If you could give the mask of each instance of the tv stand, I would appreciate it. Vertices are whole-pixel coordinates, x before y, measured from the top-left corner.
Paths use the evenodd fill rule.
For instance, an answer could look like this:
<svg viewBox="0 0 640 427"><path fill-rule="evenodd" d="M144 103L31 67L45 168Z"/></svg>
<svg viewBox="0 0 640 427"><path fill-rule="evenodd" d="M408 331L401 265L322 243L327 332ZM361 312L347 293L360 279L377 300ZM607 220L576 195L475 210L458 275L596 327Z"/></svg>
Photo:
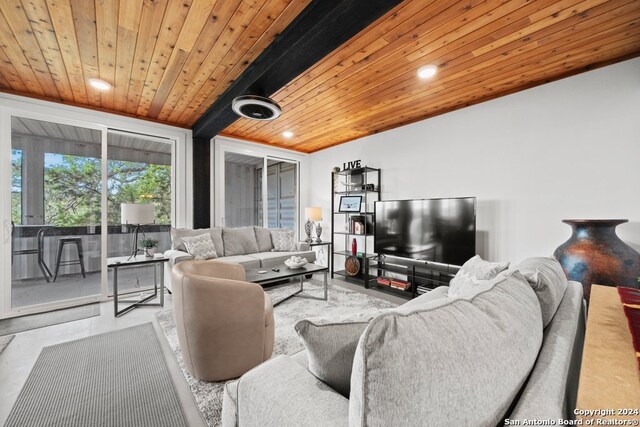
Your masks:
<svg viewBox="0 0 640 427"><path fill-rule="evenodd" d="M369 287L385 292L411 299L430 291L439 286L448 286L451 280L459 270L460 266L429 261L423 261L405 258L380 255L369 266ZM394 287L393 283L385 284L385 280L379 280L380 277L387 278L394 278L399 279L398 286ZM408 289L401 289L401 282L408 282Z"/></svg>

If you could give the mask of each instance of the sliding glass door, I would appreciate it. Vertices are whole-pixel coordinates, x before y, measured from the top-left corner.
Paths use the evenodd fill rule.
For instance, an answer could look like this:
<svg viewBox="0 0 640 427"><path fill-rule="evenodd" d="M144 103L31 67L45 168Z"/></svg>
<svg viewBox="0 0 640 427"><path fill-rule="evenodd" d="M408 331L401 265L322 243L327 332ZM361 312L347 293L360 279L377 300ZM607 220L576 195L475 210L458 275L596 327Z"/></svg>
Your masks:
<svg viewBox="0 0 640 427"><path fill-rule="evenodd" d="M25 307L100 296L102 277L102 244L100 235L102 176L101 159L102 136L100 130L21 117L12 117L11 122L11 308L15 310Z"/></svg>
<svg viewBox="0 0 640 427"><path fill-rule="evenodd" d="M156 251L163 252L170 248L170 229L175 217L175 140L126 132L72 120L48 120L39 115L0 115L10 125L10 135L4 132L3 141L10 141L10 146L3 145L0 159L11 171L0 170L2 198L0 216L4 227L1 252L11 259L3 262L1 286L4 313L31 313L102 300L111 295L111 282L107 276L107 257L130 255L135 249L132 234L135 224L127 224L122 215L122 205L147 205L153 208L153 218L141 225L140 239L153 242ZM153 269L123 269L120 292L136 292L154 285Z"/></svg>
<svg viewBox="0 0 640 427"><path fill-rule="evenodd" d="M297 232L298 228L299 196L299 163L293 160L264 155L252 154L226 149L220 153L221 161L217 164L221 171L218 176L222 179L216 186L223 209L217 218L217 224L229 227L236 227L256 225L271 228L288 228Z"/></svg>

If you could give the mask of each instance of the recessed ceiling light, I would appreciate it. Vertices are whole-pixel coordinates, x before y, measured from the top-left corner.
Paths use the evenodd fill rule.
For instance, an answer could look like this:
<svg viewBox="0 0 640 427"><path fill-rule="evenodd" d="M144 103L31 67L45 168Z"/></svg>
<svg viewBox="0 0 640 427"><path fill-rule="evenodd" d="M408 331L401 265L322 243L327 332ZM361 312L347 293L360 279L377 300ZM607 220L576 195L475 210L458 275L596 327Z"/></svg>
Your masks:
<svg viewBox="0 0 640 427"><path fill-rule="evenodd" d="M295 134L291 131L285 131L281 134L286 138L292 138L294 135Z"/></svg>
<svg viewBox="0 0 640 427"><path fill-rule="evenodd" d="M420 78L425 79L432 77L437 73L437 66L432 64L428 64L430 65L426 65L419 68L417 73Z"/></svg>
<svg viewBox="0 0 640 427"><path fill-rule="evenodd" d="M112 86L108 82L98 79L93 78L89 79L89 84L93 87L99 90L104 91L110 90Z"/></svg>

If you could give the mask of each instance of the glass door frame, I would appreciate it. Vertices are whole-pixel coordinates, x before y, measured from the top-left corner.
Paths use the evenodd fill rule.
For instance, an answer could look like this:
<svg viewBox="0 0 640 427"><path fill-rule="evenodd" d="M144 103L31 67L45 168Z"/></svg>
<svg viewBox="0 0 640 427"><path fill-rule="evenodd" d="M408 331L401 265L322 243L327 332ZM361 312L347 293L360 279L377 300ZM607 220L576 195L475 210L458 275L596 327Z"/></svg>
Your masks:
<svg viewBox="0 0 640 427"><path fill-rule="evenodd" d="M263 225L268 224L267 169L269 160L297 164L296 172L297 190L295 206L296 224L295 236L299 239L301 226L300 222L301 190L301 172L302 156L298 154L282 152L254 146L258 144L236 142L227 138L216 137L212 142L213 150L211 175L214 183L212 187L213 193L211 199L213 203L211 208L212 226L225 226L225 161L226 153L234 153L263 159L262 176L262 201Z"/></svg>
<svg viewBox="0 0 640 427"><path fill-rule="evenodd" d="M11 307L11 288L12 284L11 251L11 167L0 167L0 319L76 306L89 303L109 300L108 293L107 248L107 180L108 150L107 137L109 131L122 132L147 137L171 141L172 167L171 181L172 193L171 226L192 227L192 200L189 196L192 192L192 180L190 171L192 148L191 131L160 124L149 124L138 120L71 106L57 104L11 95L0 94L0 165L11 165L12 133L12 117L18 117L101 131L101 171L102 175L101 216L101 294L15 308Z"/></svg>
<svg viewBox="0 0 640 427"><path fill-rule="evenodd" d="M11 217L11 198L6 196L8 189L3 183L11 183L10 168L0 168L0 180L3 184L1 189L0 216L2 220L3 232L2 245L0 249L0 269L3 273L0 278L3 305L0 312L6 315L21 315L47 311L105 300L107 286L106 261L107 236L105 232L101 234L101 273L100 294L14 308L11 304L12 273L11 262L11 236L7 229L10 225ZM0 138L2 142L0 146L0 164L10 164L12 141L12 118L17 117L71 126L99 131L101 135L101 185L103 189L101 197L101 230L105 230L107 218L104 208L106 199L107 164L105 160L106 154L106 148L107 126L89 123L80 120L54 116L26 111L12 111L2 112L0 120L1 131Z"/></svg>

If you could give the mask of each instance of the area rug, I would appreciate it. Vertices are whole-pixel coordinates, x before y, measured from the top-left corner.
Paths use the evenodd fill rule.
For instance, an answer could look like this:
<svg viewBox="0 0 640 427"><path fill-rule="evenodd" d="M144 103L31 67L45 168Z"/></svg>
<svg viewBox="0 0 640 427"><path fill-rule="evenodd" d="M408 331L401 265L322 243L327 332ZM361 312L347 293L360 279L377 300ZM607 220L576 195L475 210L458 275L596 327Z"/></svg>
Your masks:
<svg viewBox="0 0 640 427"><path fill-rule="evenodd" d="M9 335L5 336L0 336L0 354L2 354L2 353L13 339L16 336L14 335Z"/></svg>
<svg viewBox="0 0 640 427"><path fill-rule="evenodd" d="M169 427L188 426L152 323L141 325L47 347L43 349L36 362L8 417L5 426L165 426Z"/></svg>
<svg viewBox="0 0 640 427"><path fill-rule="evenodd" d="M39 328L93 317L100 315L100 303L94 303L76 307L48 312L0 320L0 336L3 335L13 334Z"/></svg>
<svg viewBox="0 0 640 427"><path fill-rule="evenodd" d="M327 301L298 298L292 298L274 308L274 313L276 332L276 337L273 356L294 354L304 348L294 329L294 325L300 320L311 317L324 316L338 316L353 313L360 313L379 310L396 306L395 304L367 295L335 286L330 286ZM186 371L182 354L178 342L175 321L172 309L164 309L156 314L157 319L180 366L202 415L209 426L218 426L221 422L222 399L224 382L211 382L201 381L193 377ZM300 283L292 284L266 290L270 295L274 304L299 289ZM312 279L304 283L305 293L314 296L323 296L323 284L318 280Z"/></svg>

